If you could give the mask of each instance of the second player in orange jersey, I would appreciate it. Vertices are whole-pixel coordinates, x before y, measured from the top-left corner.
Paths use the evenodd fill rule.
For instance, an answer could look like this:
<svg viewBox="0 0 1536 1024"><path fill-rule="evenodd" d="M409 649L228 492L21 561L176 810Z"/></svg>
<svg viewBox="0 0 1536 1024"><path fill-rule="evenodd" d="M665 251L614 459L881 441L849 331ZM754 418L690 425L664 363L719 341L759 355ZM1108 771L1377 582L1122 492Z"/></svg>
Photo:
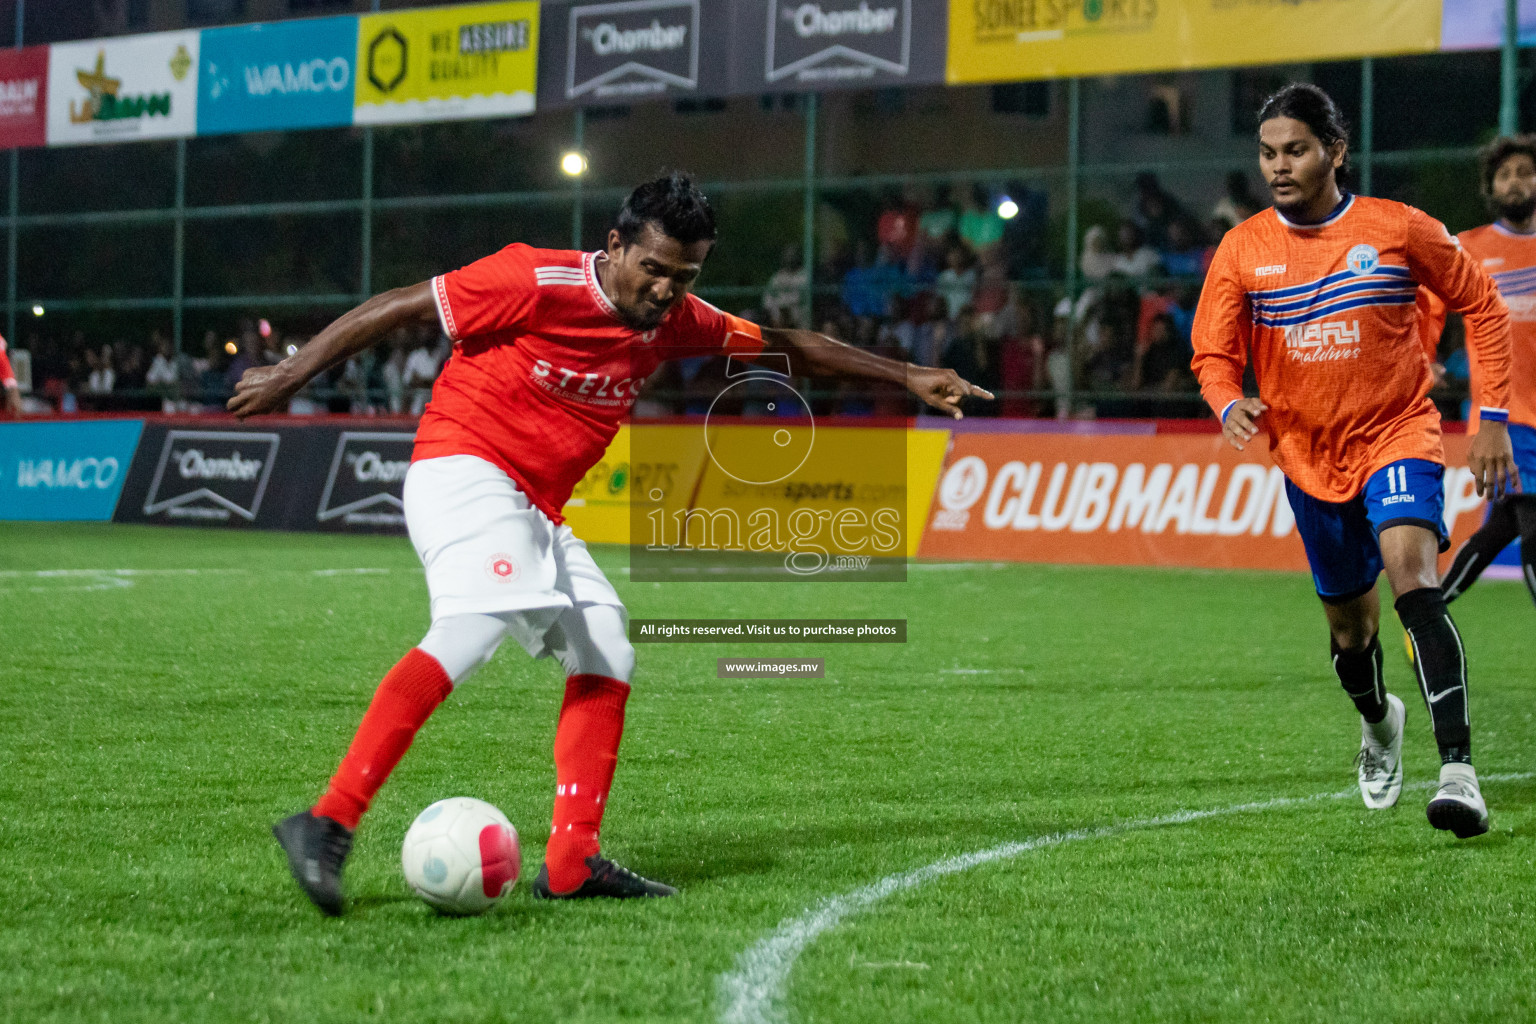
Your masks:
<svg viewBox="0 0 1536 1024"><path fill-rule="evenodd" d="M1496 138L1482 153L1480 183L1484 196L1496 218L1494 222L1457 235L1462 247L1490 274L1511 312L1513 354L1508 429L1524 493L1512 494L1492 503L1486 523L1459 549L1441 584L1448 603L1461 595L1511 542L1520 538L1522 576L1532 597L1536 601L1536 493L1536 425L1536 135ZM1427 316L1425 346L1433 352L1446 316L1446 302L1426 288L1420 288L1420 303ZM1473 392L1480 391L1485 373L1481 360L1482 346L1473 339L1466 348ZM1477 432L1481 421L1475 410L1468 429ZM1476 328L1467 323L1469 337Z"/></svg>
<svg viewBox="0 0 1536 1024"><path fill-rule="evenodd" d="M1427 809L1431 824L1465 838L1488 831L1488 814L1472 764L1465 655L1439 587L1437 556L1448 540L1442 515L1444 459L1439 414L1427 396L1433 379L1421 337L1416 295L1420 283L1434 289L1473 326L1483 372L1479 400L1489 424L1472 445L1471 464L1480 492L1507 488L1513 471L1510 443L1499 420L1507 416L1510 346L1507 310L1492 282L1435 219L1403 204L1349 194L1339 183L1347 167L1348 137L1335 103L1315 85L1292 84L1268 99L1259 114L1259 164L1276 204L1228 232L1217 251L1193 325L1194 371L1229 440L1239 450L1267 426L1272 456L1287 478L1287 491L1329 625L1333 665L1363 719L1357 782L1370 808L1393 806L1401 792L1405 706L1383 686L1376 582L1385 569L1400 619L1416 649L1415 667L1442 759L1440 787ZM1260 395L1245 398L1242 378L1251 361Z"/></svg>

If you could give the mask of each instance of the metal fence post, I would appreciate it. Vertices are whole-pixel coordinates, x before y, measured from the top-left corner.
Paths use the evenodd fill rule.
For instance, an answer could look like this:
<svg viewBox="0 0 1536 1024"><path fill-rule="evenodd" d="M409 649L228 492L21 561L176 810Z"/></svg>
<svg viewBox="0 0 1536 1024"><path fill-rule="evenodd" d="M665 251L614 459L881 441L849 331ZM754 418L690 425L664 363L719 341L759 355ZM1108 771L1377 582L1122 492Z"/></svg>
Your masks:
<svg viewBox="0 0 1536 1024"><path fill-rule="evenodd" d="M1064 409L1067 415L1071 414L1076 367L1076 327L1078 240L1079 228L1080 128L1081 114L1080 79L1075 77L1068 80L1067 224L1065 283L1065 294L1069 304L1068 317L1067 350L1068 367L1065 392L1057 397L1059 417Z"/></svg>
<svg viewBox="0 0 1536 1024"><path fill-rule="evenodd" d="M8 204L9 221L7 237L7 317L5 338L12 344L16 344L18 282L19 150L13 147L9 153L9 181ZM15 21L15 49L23 48L25 0L16 0Z"/></svg>
<svg viewBox="0 0 1536 1024"><path fill-rule="evenodd" d="M583 215L584 211L583 184L586 167L581 172L573 176L572 246L574 250L583 250ZM574 150L585 158L584 139L585 116L583 107L576 106L573 117L573 128Z"/></svg>
<svg viewBox="0 0 1536 1024"><path fill-rule="evenodd" d="M183 352L185 240L185 206L186 182L187 140L179 137L176 141L175 187L172 297L173 301L173 341L175 352Z"/></svg>
<svg viewBox="0 0 1536 1024"><path fill-rule="evenodd" d="M1374 59L1366 56L1361 63L1361 133L1360 144L1361 164L1359 193L1366 195L1373 195L1374 133Z"/></svg>
<svg viewBox="0 0 1536 1024"><path fill-rule="evenodd" d="M372 262L374 178L374 131L372 126L365 126L363 130L362 151L360 244L361 248L359 287L360 298L363 302L372 295Z"/></svg>
<svg viewBox="0 0 1536 1024"><path fill-rule="evenodd" d="M1504 0L1504 27L1501 54L1501 98L1499 122L1499 133L1507 136L1517 133L1519 129L1518 40L1519 31L1518 0Z"/></svg>
<svg viewBox="0 0 1536 1024"><path fill-rule="evenodd" d="M802 266L805 276L802 304L802 319L807 328L815 330L814 316L816 216L817 198L816 170L818 125L818 94L813 92L805 95L804 186L802 236Z"/></svg>

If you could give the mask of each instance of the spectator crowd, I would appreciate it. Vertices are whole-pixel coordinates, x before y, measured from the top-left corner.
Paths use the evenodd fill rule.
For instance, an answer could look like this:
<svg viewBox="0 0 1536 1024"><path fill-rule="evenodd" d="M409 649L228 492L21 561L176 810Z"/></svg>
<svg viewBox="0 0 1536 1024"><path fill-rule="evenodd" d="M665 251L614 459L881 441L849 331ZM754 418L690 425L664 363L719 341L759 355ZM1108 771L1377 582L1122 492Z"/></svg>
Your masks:
<svg viewBox="0 0 1536 1024"><path fill-rule="evenodd" d="M1081 232L1071 285L1050 276L1064 255L1054 247L1046 195L1017 182L1001 193L972 182L891 190L848 243L827 246L812 289L798 248L787 248L761 295L759 308L742 314L770 326L815 328L841 340L923 365L948 367L998 395L998 401L968 403L967 415L1022 417L1198 417L1207 415L1190 368L1192 323L1204 275L1224 231L1263 208L1242 172L1233 172L1222 194L1200 212L1170 193L1152 173L1139 174L1119 213L1089 217ZM229 337L209 329L191 351L180 351L158 330L141 344L122 338L99 344L78 331L63 339L33 331L19 346L32 354L33 409L65 412L151 410L178 413L219 412L248 368L275 364L309 340L263 321L244 320ZM290 414L419 415L452 346L435 328L400 329L379 346L318 377L290 402ZM718 358L668 362L649 384L637 413L644 416L708 412L729 384L729 368ZM817 415L907 415L914 409L904 394L881 394L859 384L811 385L803 392ZM769 401L769 387L758 384L733 390L729 412L794 414L800 407ZM1454 386L1457 362L1448 360Z"/></svg>

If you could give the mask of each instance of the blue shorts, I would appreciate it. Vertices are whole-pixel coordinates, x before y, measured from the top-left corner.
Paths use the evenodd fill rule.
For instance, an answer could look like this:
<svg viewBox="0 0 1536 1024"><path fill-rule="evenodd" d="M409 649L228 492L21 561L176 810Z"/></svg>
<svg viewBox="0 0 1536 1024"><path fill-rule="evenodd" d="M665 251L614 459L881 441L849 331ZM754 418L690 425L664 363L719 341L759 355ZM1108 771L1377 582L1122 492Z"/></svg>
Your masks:
<svg viewBox="0 0 1536 1024"><path fill-rule="evenodd" d="M1508 433L1513 449L1515 462L1521 478L1523 494L1536 495L1536 427L1512 422L1508 424Z"/></svg>
<svg viewBox="0 0 1536 1024"><path fill-rule="evenodd" d="M1444 523L1444 466L1426 460L1405 458L1379 470L1370 477L1363 492L1345 503L1330 503L1306 495L1287 478L1286 490L1306 552L1319 598L1330 603L1343 603L1372 590L1383 568L1377 535L1391 526L1413 524L1432 530L1438 536L1442 552L1450 546Z"/></svg>

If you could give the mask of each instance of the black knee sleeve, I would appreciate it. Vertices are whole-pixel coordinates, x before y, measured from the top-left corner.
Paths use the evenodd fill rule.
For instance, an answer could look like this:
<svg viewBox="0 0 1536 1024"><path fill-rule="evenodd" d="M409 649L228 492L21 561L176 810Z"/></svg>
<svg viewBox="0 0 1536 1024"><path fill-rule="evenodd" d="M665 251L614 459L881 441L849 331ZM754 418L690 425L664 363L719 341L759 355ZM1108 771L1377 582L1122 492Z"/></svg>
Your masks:
<svg viewBox="0 0 1536 1024"><path fill-rule="evenodd" d="M1335 640L1330 637L1330 643L1333 665L1344 691L1350 697L1365 720L1373 724L1382 721L1387 711L1382 673L1382 651L1378 635L1374 635L1365 649L1360 651L1347 651L1340 648Z"/></svg>
<svg viewBox="0 0 1536 1024"><path fill-rule="evenodd" d="M1470 727L1465 655L1460 636L1446 609L1444 597L1438 588L1423 588L1403 594L1395 603L1396 611L1414 649L1414 665L1443 761L1470 761Z"/></svg>

